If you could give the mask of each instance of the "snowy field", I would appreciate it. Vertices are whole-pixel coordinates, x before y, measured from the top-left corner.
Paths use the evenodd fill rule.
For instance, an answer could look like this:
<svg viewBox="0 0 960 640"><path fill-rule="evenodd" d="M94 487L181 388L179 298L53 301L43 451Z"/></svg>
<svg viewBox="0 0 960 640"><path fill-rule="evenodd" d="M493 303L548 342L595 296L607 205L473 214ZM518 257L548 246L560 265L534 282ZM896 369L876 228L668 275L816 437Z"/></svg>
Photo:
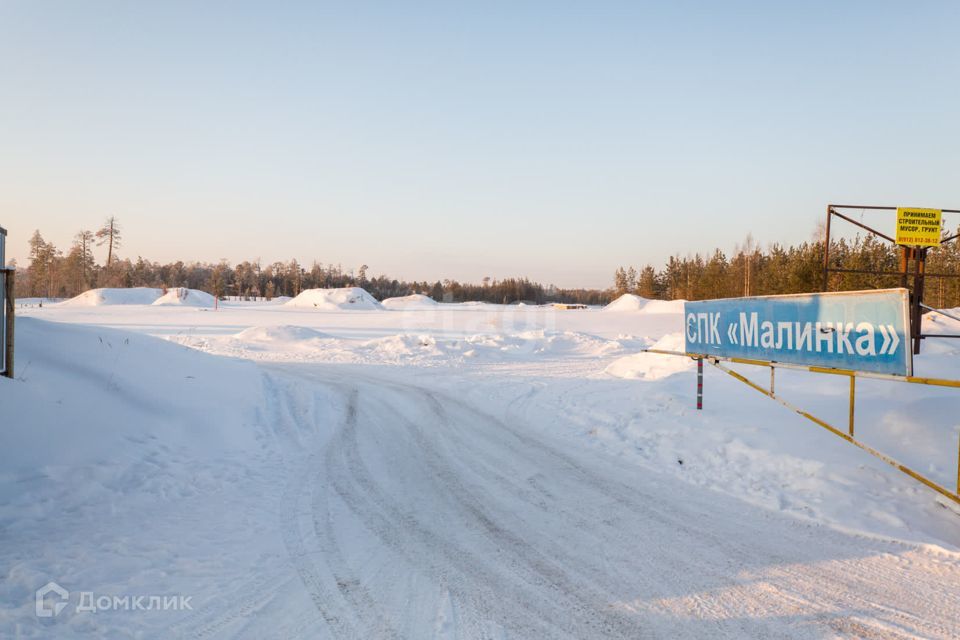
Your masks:
<svg viewBox="0 0 960 640"><path fill-rule="evenodd" d="M434 303L421 297L377 302L361 291L309 292L292 301L217 304L195 291L86 293L84 299L18 308L17 381L0 380L0 637L51 638L960 638L960 512L934 492L709 366L706 371L704 412L695 411L695 365L681 358L638 353L646 346L683 349L681 304L624 299L607 309L561 310L545 307ZM863 380L858 384L857 429L861 438L951 488L957 480L960 390ZM847 378L778 372L778 392L818 416L845 426ZM916 362L916 375L960 378L960 340L928 340ZM95 598L189 597L189 606L173 610L76 610L85 592ZM36 616L34 593L52 580L69 591L66 608L54 618ZM960 323L929 316L938 333L960 333ZM744 366L738 369L764 383L769 372Z"/></svg>

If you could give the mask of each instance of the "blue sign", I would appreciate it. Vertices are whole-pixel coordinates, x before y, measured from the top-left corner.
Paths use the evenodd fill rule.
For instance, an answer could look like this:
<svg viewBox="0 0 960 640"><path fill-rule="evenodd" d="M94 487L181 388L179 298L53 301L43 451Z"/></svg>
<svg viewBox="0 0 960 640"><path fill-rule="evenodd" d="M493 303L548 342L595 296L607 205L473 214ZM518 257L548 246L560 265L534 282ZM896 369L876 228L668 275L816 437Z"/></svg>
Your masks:
<svg viewBox="0 0 960 640"><path fill-rule="evenodd" d="M687 353L732 357L907 376L912 375L912 352L909 338L908 293L906 289L770 296L686 302L684 306L684 325Z"/></svg>

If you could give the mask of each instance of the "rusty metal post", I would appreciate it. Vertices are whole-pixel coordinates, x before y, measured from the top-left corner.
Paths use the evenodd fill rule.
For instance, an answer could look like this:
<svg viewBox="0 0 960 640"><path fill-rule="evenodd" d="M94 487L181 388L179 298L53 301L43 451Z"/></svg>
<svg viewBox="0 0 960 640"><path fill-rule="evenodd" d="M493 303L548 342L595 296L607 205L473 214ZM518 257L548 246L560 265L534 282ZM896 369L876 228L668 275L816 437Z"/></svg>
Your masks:
<svg viewBox="0 0 960 640"><path fill-rule="evenodd" d="M703 406L703 358L697 358L697 410L702 410Z"/></svg>
<svg viewBox="0 0 960 640"><path fill-rule="evenodd" d="M855 413L855 382L856 378L855 375L850 375L849 384L849 414L848 418L849 422L848 427L848 431L851 438L854 437Z"/></svg>
<svg viewBox="0 0 960 640"><path fill-rule="evenodd" d="M6 269L4 272L4 281L6 309L0 309L0 313L6 313L6 339L5 368L3 375L9 378L14 378L14 342L15 332L14 311L15 307L14 298L15 269Z"/></svg>
<svg viewBox="0 0 960 640"><path fill-rule="evenodd" d="M822 291L825 292L828 290L829 269L829 257L830 245L832 210L832 205L827 205L827 218L825 234L823 275L822 284Z"/></svg>
<svg viewBox="0 0 960 640"><path fill-rule="evenodd" d="M910 250L907 246L901 246L900 259L900 270L901 274L900 283L901 288L908 288L908 254Z"/></svg>
<svg viewBox="0 0 960 640"><path fill-rule="evenodd" d="M913 249L915 262L914 266L913 295L911 299L911 324L913 343L913 352L915 355L920 353L922 328L921 330L922 315L922 311L921 307L923 303L925 262L927 249Z"/></svg>

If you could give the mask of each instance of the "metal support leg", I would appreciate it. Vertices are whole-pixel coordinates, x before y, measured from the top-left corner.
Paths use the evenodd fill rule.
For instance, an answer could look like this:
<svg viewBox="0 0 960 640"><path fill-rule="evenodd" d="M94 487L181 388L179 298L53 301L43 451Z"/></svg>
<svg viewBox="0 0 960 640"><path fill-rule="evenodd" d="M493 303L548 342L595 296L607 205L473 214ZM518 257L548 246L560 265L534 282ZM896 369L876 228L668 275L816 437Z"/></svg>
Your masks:
<svg viewBox="0 0 960 640"><path fill-rule="evenodd" d="M850 436L854 437L855 411L855 376L851 375L849 383L849 418L848 431Z"/></svg>
<svg viewBox="0 0 960 640"><path fill-rule="evenodd" d="M703 359L698 357L697 362L697 410L702 410L703 406Z"/></svg>

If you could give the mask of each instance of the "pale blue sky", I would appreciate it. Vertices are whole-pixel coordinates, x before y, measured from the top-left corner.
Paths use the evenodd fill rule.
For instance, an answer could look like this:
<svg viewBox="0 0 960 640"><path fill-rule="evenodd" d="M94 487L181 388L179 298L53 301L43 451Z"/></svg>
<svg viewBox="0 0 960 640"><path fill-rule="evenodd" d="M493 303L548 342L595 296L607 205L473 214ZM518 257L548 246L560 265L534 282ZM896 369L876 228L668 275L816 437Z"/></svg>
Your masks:
<svg viewBox="0 0 960 640"><path fill-rule="evenodd" d="M960 2L485 2L481 3L4 1L0 9L0 223L10 231L8 254L22 261L33 228L64 248L78 229L96 227L106 215L117 215L125 229L124 257L218 260L313 258L414 279L450 277L467 280L523 274L563 286L607 286L617 265L661 264L668 254L731 248L750 231L760 243L806 241L829 201L959 207L960 161Z"/></svg>

